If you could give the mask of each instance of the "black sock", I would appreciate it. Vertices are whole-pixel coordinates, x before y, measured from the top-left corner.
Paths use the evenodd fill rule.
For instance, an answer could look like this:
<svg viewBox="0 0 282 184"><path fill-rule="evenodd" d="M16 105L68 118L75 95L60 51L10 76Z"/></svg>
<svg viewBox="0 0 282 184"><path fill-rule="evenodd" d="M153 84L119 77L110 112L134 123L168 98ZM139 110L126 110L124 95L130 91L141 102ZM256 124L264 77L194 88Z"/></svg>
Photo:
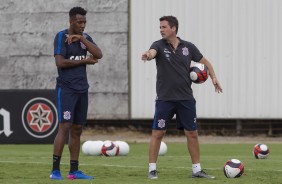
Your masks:
<svg viewBox="0 0 282 184"><path fill-rule="evenodd" d="M76 160L70 160L70 172L73 172L78 170L78 161Z"/></svg>
<svg viewBox="0 0 282 184"><path fill-rule="evenodd" d="M53 155L53 171L56 170L60 170L60 164L61 156Z"/></svg>

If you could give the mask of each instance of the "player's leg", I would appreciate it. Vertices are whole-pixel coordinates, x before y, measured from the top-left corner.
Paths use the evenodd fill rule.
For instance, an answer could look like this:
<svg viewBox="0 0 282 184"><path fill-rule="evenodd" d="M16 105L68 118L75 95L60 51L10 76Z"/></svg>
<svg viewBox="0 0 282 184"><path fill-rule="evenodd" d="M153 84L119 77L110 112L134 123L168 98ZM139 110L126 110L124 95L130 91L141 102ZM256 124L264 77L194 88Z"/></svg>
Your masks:
<svg viewBox="0 0 282 184"><path fill-rule="evenodd" d="M70 161L70 170L68 175L68 179L93 179L93 177L85 174L81 171L78 169L79 163L80 144L80 140L82 132L83 127L86 123L87 119L88 103L88 92L84 92L86 93L81 93L77 94L77 100L75 108L76 110L74 113L74 123L73 123L71 128L69 137L69 141Z"/></svg>
<svg viewBox="0 0 282 184"><path fill-rule="evenodd" d="M65 142L68 135L69 130L71 123L60 123L59 126L58 132L54 140L53 151L53 165L52 170L50 176L51 179L60 180L64 179L63 178L61 175L60 169L60 165L61 157L62 155Z"/></svg>
<svg viewBox="0 0 282 184"><path fill-rule="evenodd" d="M166 127L168 122L170 121L174 114L175 109L174 108L174 102L162 101L157 100L156 102L155 109L155 113L154 120L152 128L152 132L149 145L149 171L148 178L151 179L157 179L157 168L156 164L160 147L161 142L166 132Z"/></svg>
<svg viewBox="0 0 282 184"><path fill-rule="evenodd" d="M71 116L71 110L73 106L72 101L73 100L70 100L71 93L68 91L59 87L56 89L57 95L57 106L58 114L59 126L57 134L54 140L53 153L53 167L50 176L51 179L60 180L64 178L61 175L60 168L60 164L62 153L63 153L64 145L69 134L70 129L72 120L70 114Z"/></svg>
<svg viewBox="0 0 282 184"><path fill-rule="evenodd" d="M69 141L68 145L70 154L70 172L72 172L78 170L78 164L80 149L80 137L82 133L82 125L78 124L72 124L69 137Z"/></svg>
<svg viewBox="0 0 282 184"><path fill-rule="evenodd" d="M64 145L66 141L68 134L69 136L69 132L71 125L71 123L65 122L61 122L59 125L58 131L56 136L54 140L53 154L57 156L61 156L63 152ZM60 168L56 167L55 169L53 165L53 170L60 170Z"/></svg>

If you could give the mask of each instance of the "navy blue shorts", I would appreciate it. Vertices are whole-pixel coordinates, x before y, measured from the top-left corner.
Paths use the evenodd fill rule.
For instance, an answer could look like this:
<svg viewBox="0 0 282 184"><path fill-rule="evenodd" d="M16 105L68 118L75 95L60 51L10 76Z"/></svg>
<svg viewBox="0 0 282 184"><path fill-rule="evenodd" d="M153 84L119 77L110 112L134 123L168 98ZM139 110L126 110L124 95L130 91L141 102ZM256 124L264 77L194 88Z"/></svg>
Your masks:
<svg viewBox="0 0 282 184"><path fill-rule="evenodd" d="M156 100L155 107L155 112L153 126L152 128L158 130L166 130L167 125L174 115L176 115L177 129L181 130L185 129L190 131L197 130L196 113L196 101L194 100L169 101L168 101Z"/></svg>
<svg viewBox="0 0 282 184"><path fill-rule="evenodd" d="M77 124L85 124L87 119L88 103L88 92L80 93L76 93L70 90L65 88L57 87L56 91L57 93L57 102L58 118L59 122L69 122Z"/></svg>

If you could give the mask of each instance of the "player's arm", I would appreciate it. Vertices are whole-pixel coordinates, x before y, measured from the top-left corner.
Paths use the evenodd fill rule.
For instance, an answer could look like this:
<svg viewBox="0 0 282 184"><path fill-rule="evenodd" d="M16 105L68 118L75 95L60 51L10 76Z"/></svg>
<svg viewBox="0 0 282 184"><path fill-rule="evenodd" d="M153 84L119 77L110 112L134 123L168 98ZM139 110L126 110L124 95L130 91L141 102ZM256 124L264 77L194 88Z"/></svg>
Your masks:
<svg viewBox="0 0 282 184"><path fill-rule="evenodd" d="M222 91L223 93L222 88L218 80L217 79L212 65L206 58L202 57L202 58L199 62L207 66L208 70L209 70L209 74L212 80L214 87L215 85L215 91L218 93L222 93Z"/></svg>
<svg viewBox="0 0 282 184"><path fill-rule="evenodd" d="M98 62L98 59L93 56L91 56L85 59L81 60L73 60L65 59L62 55L56 54L58 55L55 55L56 66L59 68L66 68L73 67L81 65L90 64L94 64Z"/></svg>
<svg viewBox="0 0 282 184"><path fill-rule="evenodd" d="M101 49L96 45L91 42L84 37L82 36L80 36L80 41L85 45L88 50L93 56L94 58L101 59L103 56Z"/></svg>
<svg viewBox="0 0 282 184"><path fill-rule="evenodd" d="M208 70L209 70L209 74L211 78L211 79L216 78L216 76L212 65L211 64L206 58L202 57L202 58L199 62L207 66Z"/></svg>
<svg viewBox="0 0 282 184"><path fill-rule="evenodd" d="M141 58L144 62L154 59L157 53L158 52L154 49L151 49L147 51L142 54Z"/></svg>
<svg viewBox="0 0 282 184"><path fill-rule="evenodd" d="M67 41L69 45L71 43L78 40L84 44L89 52L95 57L93 58L101 59L103 56L101 49L96 45L92 43L92 42L88 40L82 35L68 35L68 38L67 36L66 43Z"/></svg>

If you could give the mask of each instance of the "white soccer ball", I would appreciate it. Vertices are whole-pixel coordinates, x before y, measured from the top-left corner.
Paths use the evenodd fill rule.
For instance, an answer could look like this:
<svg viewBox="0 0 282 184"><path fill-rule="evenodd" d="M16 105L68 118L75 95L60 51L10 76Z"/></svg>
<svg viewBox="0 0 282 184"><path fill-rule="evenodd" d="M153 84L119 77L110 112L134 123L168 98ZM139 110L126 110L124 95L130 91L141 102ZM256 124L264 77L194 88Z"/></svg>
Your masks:
<svg viewBox="0 0 282 184"><path fill-rule="evenodd" d="M163 156L167 153L167 149L168 149L166 144L162 141L160 145L159 153L158 154L159 156Z"/></svg>
<svg viewBox="0 0 282 184"><path fill-rule="evenodd" d="M88 155L89 153L88 152L88 148L92 141L85 141L82 145L82 150L83 154Z"/></svg>
<svg viewBox="0 0 282 184"><path fill-rule="evenodd" d="M99 140L97 141L90 141L92 142L88 145L87 150L88 155L94 156L98 156L102 154L102 151L101 150L104 142Z"/></svg>
<svg viewBox="0 0 282 184"><path fill-rule="evenodd" d="M117 145L118 145L119 149L119 151L118 155L121 156L125 156L129 154L130 148L128 144L124 141L117 141L113 142Z"/></svg>
<svg viewBox="0 0 282 184"><path fill-rule="evenodd" d="M256 159L266 159L268 156L270 152L268 146L265 144L264 144L258 143L260 144L256 144L253 149L253 155L254 155Z"/></svg>
<svg viewBox="0 0 282 184"><path fill-rule="evenodd" d="M107 141L104 141L101 151L104 156L117 156L119 152L119 146L117 145L113 142L109 140L105 140Z"/></svg>
<svg viewBox="0 0 282 184"><path fill-rule="evenodd" d="M228 178L237 178L241 176L244 172L244 165L240 160L236 159L232 159L227 161L226 161L224 165L223 172L224 170L224 175Z"/></svg>

